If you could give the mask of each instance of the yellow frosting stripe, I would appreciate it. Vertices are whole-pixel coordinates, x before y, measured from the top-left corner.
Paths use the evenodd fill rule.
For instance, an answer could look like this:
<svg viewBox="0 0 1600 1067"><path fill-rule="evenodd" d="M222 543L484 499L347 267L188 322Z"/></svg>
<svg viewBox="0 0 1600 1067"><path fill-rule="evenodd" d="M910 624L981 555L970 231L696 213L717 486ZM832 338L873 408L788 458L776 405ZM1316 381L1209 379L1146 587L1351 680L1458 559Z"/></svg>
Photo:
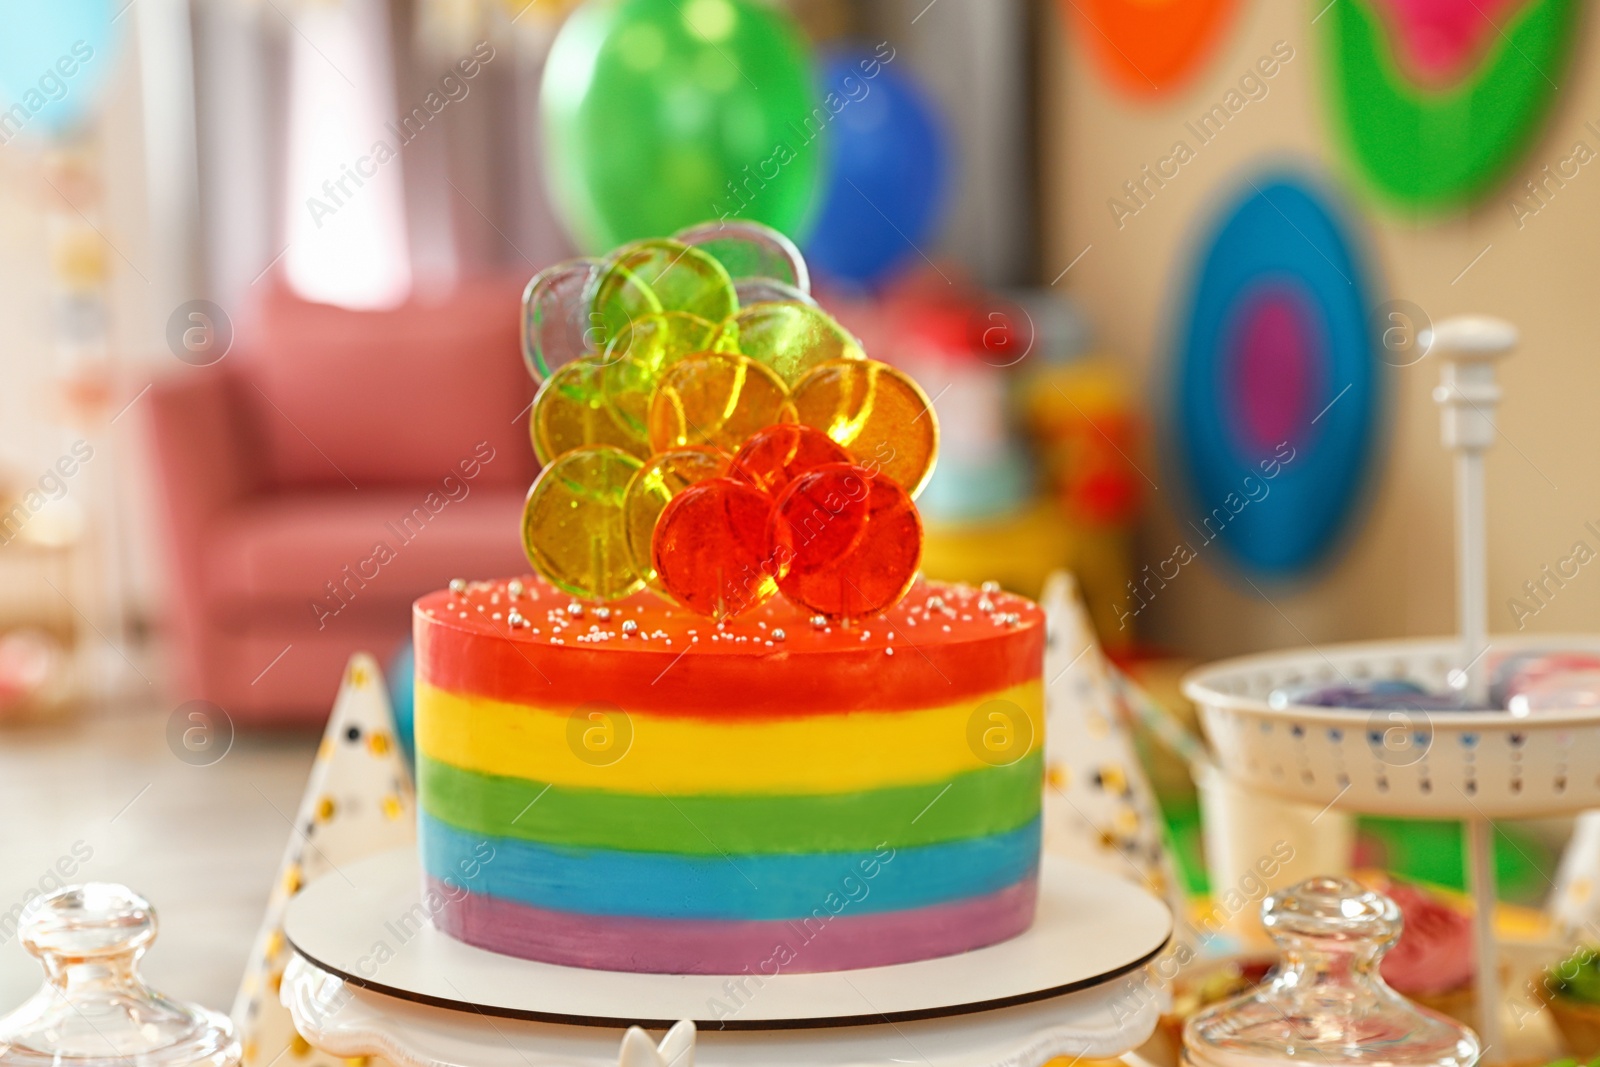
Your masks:
<svg viewBox="0 0 1600 1067"><path fill-rule="evenodd" d="M555 786L670 795L743 794L825 794L940 781L964 772L1014 762L1043 747L1043 688L1038 680L952 705L913 711L839 713L788 719L743 721L585 709L545 709L445 691L419 680L416 687L416 738L419 751L428 758L479 773L538 780Z"/></svg>

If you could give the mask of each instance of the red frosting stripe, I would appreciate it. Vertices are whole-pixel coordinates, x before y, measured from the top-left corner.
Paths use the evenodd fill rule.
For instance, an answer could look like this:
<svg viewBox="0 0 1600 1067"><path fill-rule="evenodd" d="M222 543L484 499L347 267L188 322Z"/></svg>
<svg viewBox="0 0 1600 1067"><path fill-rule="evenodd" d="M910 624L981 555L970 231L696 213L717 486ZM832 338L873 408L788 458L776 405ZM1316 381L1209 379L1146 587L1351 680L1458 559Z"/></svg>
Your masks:
<svg viewBox="0 0 1600 1067"><path fill-rule="evenodd" d="M1024 598L962 586L920 582L889 612L849 624L815 625L800 609L779 597L724 625L669 605L651 593L641 593L602 609L586 604L571 612L572 599L532 577L477 583L428 595L414 605L417 676L437 688L509 703L545 706L604 701L632 711L753 718L946 706L1039 679L1045 640L1044 612ZM760 673L751 672L751 657L760 659Z"/></svg>

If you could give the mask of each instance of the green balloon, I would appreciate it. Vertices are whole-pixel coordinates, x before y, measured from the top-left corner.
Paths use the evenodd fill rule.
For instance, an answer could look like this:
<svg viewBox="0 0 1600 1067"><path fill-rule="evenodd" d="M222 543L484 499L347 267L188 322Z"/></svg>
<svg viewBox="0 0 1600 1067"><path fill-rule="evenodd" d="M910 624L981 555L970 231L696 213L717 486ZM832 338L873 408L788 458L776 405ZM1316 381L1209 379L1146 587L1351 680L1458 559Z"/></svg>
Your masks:
<svg viewBox="0 0 1600 1067"><path fill-rule="evenodd" d="M707 219L742 218L760 221L798 240L810 213L821 169L822 137L829 115L815 91L807 48L791 19L756 0L588 0L568 18L551 49L542 84L543 127L547 172L553 199L577 243L598 254L630 240L663 236Z"/></svg>

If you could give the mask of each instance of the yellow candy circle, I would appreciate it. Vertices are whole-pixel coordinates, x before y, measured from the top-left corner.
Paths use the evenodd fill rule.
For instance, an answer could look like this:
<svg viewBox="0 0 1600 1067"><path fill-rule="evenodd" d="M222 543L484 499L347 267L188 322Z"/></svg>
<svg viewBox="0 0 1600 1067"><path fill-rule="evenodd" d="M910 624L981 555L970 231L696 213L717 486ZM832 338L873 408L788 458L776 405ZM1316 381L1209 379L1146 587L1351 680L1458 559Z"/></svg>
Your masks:
<svg viewBox="0 0 1600 1067"><path fill-rule="evenodd" d="M727 469L727 457L713 448L697 447L676 450L656 455L635 474L624 493L624 508L628 547L634 568L649 587L661 592L651 553L652 541L659 516L671 499L688 487L710 478L721 476Z"/></svg>
<svg viewBox="0 0 1600 1067"><path fill-rule="evenodd" d="M636 319L623 328L606 348L602 362L611 363L630 358L655 368L661 368L685 355L713 349L720 330L720 324L689 312L665 311Z"/></svg>
<svg viewBox="0 0 1600 1067"><path fill-rule="evenodd" d="M522 534L525 553L537 572L553 585L576 597L604 601L619 599L639 589L642 582L629 556L623 503L627 485L643 465L640 460L616 448L585 447L564 454L544 468L530 489L523 512Z"/></svg>
<svg viewBox="0 0 1600 1067"><path fill-rule="evenodd" d="M923 490L937 459L939 436L937 417L926 394L912 378L892 366L873 360L843 359L819 365L795 386L794 401L799 422L822 430L851 453L858 464L883 474L903 487L913 498Z"/></svg>
<svg viewBox="0 0 1600 1067"><path fill-rule="evenodd" d="M615 338L601 357L606 366L600 377L600 387L603 400L612 417L627 431L642 441L646 436L649 404L661 370L685 356L712 348L719 330L718 325L687 312L663 312L634 321Z"/></svg>
<svg viewBox="0 0 1600 1067"><path fill-rule="evenodd" d="M824 362L839 359L863 359L865 355L858 341L833 318L815 306L797 301L756 303L742 309L723 324L718 348L743 354L773 369L791 387L811 369Z"/></svg>
<svg viewBox="0 0 1600 1067"><path fill-rule="evenodd" d="M636 321L667 311L685 312L719 324L739 308L732 280L720 262L702 250L669 240L639 241L616 252L596 283L590 309L601 334L600 350L606 348Z"/></svg>
<svg viewBox="0 0 1600 1067"><path fill-rule="evenodd" d="M795 410L785 384L772 370L744 356L709 352L685 357L664 372L656 388L649 410L649 442L655 453L705 444L732 455L752 433L775 422L795 420Z"/></svg>
<svg viewBox="0 0 1600 1067"><path fill-rule="evenodd" d="M580 359L562 366L541 387L534 402L530 419L530 428L535 454L546 465L568 451L587 446L612 446L642 459L651 453L642 430L636 431L615 416L607 404L603 386L604 377L609 368L589 359Z"/></svg>

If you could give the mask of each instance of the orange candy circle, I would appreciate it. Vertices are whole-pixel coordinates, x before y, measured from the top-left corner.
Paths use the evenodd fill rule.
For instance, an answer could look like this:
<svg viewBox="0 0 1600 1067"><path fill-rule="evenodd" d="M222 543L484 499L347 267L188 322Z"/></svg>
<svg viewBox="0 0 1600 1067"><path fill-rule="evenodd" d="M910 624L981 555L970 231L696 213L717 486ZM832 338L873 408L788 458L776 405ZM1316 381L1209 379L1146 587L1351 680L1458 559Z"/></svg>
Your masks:
<svg viewBox="0 0 1600 1067"><path fill-rule="evenodd" d="M682 359L663 372L651 401L648 420L649 442L655 453L706 444L732 454L755 432L776 422L794 421L794 407L784 383L772 370L741 355L702 352Z"/></svg>
<svg viewBox="0 0 1600 1067"><path fill-rule="evenodd" d="M848 450L857 463L902 485L914 499L931 475L937 455L939 434L936 416L926 394L907 374L889 365L873 360L841 359L821 364L812 370L795 386L794 401L799 421L819 429Z"/></svg>
<svg viewBox="0 0 1600 1067"><path fill-rule="evenodd" d="M768 600L777 590L766 538L773 502L766 494L747 484L719 476L693 485L671 500L659 516L652 543L652 560L661 586L684 607L719 620L736 616Z"/></svg>
<svg viewBox="0 0 1600 1067"><path fill-rule="evenodd" d="M749 438L729 465L729 477L755 486L772 496L778 495L798 476L824 464L852 462L849 453L820 430L796 423L780 423L763 429Z"/></svg>
<svg viewBox="0 0 1600 1067"><path fill-rule="evenodd" d="M828 464L800 476L778 498L768 530L772 556L780 565L777 586L787 598L815 613L830 617L854 618L880 613L902 598L914 580L921 560L923 537L921 519L907 491L886 477L874 477L863 467L846 464Z"/></svg>

